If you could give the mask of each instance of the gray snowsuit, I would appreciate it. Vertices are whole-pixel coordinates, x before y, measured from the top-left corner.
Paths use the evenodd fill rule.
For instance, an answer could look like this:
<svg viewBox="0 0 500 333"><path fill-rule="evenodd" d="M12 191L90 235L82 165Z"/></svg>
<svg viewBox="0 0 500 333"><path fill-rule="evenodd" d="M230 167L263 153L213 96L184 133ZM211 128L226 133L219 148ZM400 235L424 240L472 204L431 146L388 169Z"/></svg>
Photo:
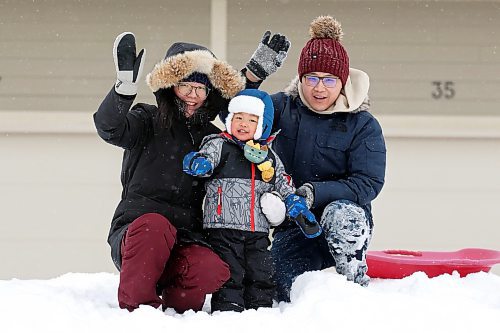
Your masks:
<svg viewBox="0 0 500 333"><path fill-rule="evenodd" d="M276 191L284 198L293 193L295 189L291 184L291 179L286 173L281 161L271 148L268 156L274 161L275 175L269 182L264 182L256 165L247 160L237 142L228 133L208 135L203 141L199 153L210 161L214 170L206 176L212 178L206 182L206 191L203 224L204 229L222 228L269 233L269 224L260 206L260 196L267 192Z"/></svg>
<svg viewBox="0 0 500 333"><path fill-rule="evenodd" d="M210 161L213 167L212 172L206 175L210 177L206 184L203 225L207 232L209 243L223 260L230 265L231 276L224 286L212 296L212 311L241 311L245 309L271 306L275 287L272 281L274 270L269 249L269 223L262 211L260 204L260 196L267 192L276 191L284 198L293 193L295 189L291 184L291 178L286 174L282 163L276 154L270 148L268 156L272 160L275 171L273 178L268 182L264 181L256 165L247 160L239 143L228 133L207 136L203 141L199 153Z"/></svg>

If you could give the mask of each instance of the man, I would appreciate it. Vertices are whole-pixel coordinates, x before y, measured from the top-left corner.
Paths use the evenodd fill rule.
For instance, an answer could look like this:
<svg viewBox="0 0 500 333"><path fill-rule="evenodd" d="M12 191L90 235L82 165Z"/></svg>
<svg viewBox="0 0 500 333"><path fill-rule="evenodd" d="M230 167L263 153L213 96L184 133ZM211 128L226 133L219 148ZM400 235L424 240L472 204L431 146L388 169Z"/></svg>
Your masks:
<svg viewBox="0 0 500 333"><path fill-rule="evenodd" d="M285 91L272 95L275 111L274 127L281 130L274 143L273 147L283 162L286 170L292 177L298 189L296 193L305 197L313 212L320 220L324 235L308 240L293 223L284 223L275 229L272 250L273 258L276 268L277 297L279 301L288 301L292 282L299 275L305 272L335 266L338 273L346 276L348 280L366 286L369 282L366 263L366 251L371 239L373 224L371 212L371 203L381 191L384 183L386 159L386 148L381 128L374 116L369 113L369 101L368 97L369 79L366 73L349 67L349 56L340 42L343 34L340 24L330 16L320 16L311 23L310 30L311 37L302 50L298 65L298 75Z"/></svg>

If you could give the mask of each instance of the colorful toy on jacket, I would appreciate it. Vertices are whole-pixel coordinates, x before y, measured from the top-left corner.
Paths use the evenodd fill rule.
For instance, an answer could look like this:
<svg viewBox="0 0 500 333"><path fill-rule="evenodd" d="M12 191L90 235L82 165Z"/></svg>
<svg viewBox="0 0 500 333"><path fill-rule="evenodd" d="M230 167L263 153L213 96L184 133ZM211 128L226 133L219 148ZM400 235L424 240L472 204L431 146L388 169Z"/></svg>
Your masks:
<svg viewBox="0 0 500 333"><path fill-rule="evenodd" d="M272 165L272 161L267 158L268 154L268 145L262 145L262 146L258 143L254 143L254 140L250 140L245 143L244 150L244 155L246 159L255 164L257 164L258 168L262 173L263 181L269 182L272 178L274 174L274 168Z"/></svg>

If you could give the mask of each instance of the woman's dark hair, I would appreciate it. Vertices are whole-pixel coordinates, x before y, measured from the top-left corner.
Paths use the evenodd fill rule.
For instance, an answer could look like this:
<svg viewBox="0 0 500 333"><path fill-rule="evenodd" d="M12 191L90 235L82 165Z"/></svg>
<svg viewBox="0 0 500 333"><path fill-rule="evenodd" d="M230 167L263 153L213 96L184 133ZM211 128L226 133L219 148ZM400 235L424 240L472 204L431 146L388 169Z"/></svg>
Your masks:
<svg viewBox="0 0 500 333"><path fill-rule="evenodd" d="M179 119L183 118L184 109L184 102L177 97L172 87L165 89L160 89L153 94L155 94L159 111L158 120L162 128L170 129L173 123L174 118ZM209 122L215 119L219 112L227 109L229 103L228 99L223 98L219 90L215 89L211 89L204 103L195 113L190 119L190 124L196 124L205 125Z"/></svg>
<svg viewBox="0 0 500 333"><path fill-rule="evenodd" d="M172 125L174 117L180 117L179 112L180 113L176 104L176 96L172 88L165 89L160 89L154 93L156 97L159 113L157 119L161 127L169 129Z"/></svg>

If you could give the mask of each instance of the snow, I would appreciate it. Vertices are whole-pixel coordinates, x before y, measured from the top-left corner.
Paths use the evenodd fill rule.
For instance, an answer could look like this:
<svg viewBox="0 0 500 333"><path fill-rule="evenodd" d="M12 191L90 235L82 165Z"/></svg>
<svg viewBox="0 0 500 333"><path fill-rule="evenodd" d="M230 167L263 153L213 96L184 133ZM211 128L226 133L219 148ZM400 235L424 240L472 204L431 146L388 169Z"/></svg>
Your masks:
<svg viewBox="0 0 500 333"><path fill-rule="evenodd" d="M471 274L461 279L457 273L437 277L430 279L422 271L400 280L386 280L374 279L367 288L348 282L341 276L329 270L318 272L307 272L296 279L292 291L292 302L276 304L273 308L265 308L237 313L231 312L208 314L209 304L208 299L202 312L189 311L181 315L168 308L165 312L144 305L132 313L118 308L116 294L119 277L115 273L70 273L50 280L0 280L0 332L35 332L39 333L70 332L146 332L150 329L159 332L201 332L205 333L242 332L371 332L474 332L478 331L497 332L500 326L500 276L484 272Z"/></svg>

